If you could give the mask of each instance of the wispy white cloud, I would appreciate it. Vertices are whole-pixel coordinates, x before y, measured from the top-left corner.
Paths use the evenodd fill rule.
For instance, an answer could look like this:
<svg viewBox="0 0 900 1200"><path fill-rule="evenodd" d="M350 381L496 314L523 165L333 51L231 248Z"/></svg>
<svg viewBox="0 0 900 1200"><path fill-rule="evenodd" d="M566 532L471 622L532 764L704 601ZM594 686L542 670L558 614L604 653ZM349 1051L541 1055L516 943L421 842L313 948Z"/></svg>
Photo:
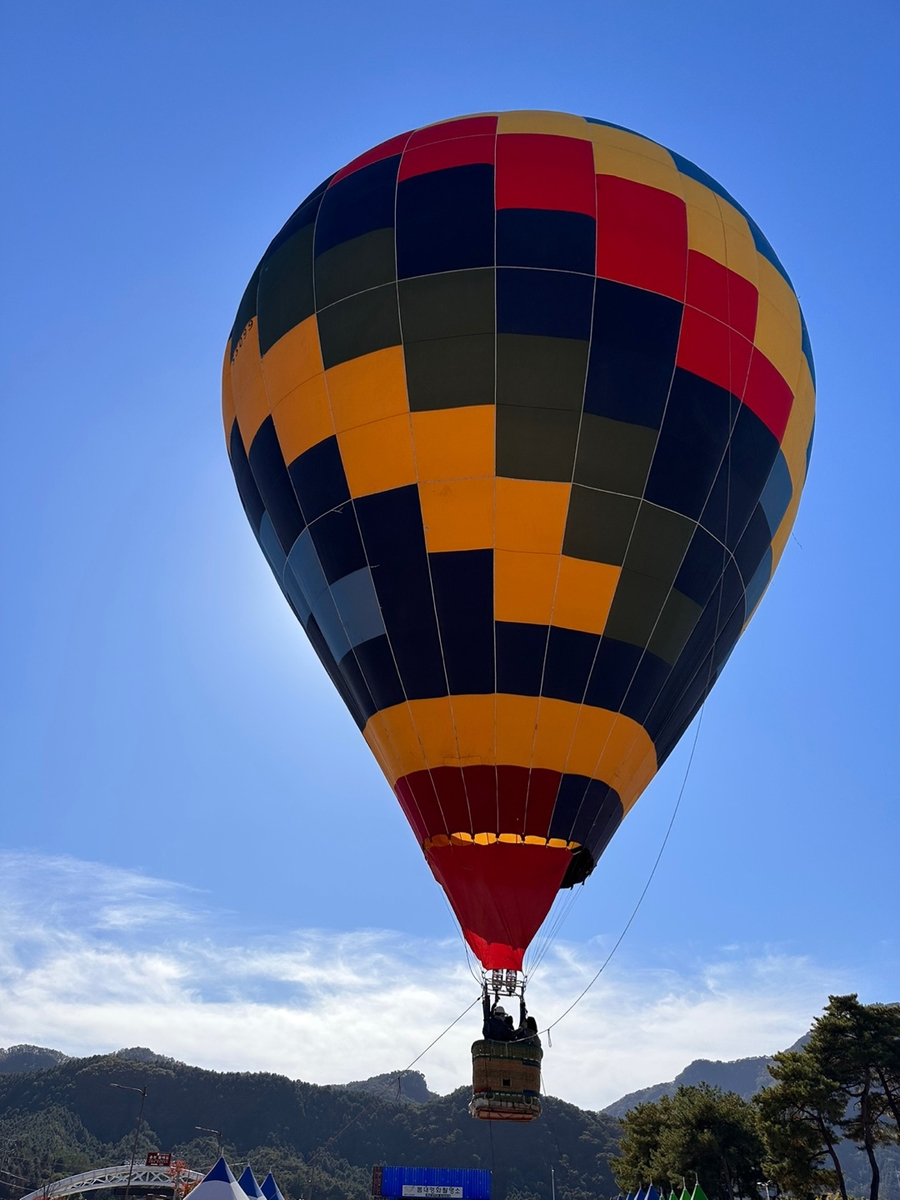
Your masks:
<svg viewBox="0 0 900 1200"><path fill-rule="evenodd" d="M131 930L196 920L203 915L198 893L189 887L131 871L69 857L0 851L0 896L7 914L14 912L18 928L45 928L58 924L84 931Z"/></svg>
<svg viewBox="0 0 900 1200"><path fill-rule="evenodd" d="M405 1066L478 995L456 942L425 942L385 931L327 932L307 929L279 938L236 939L222 934L223 921L205 909L199 892L139 874L69 859L0 854L0 1044L33 1042L84 1055L139 1043L192 1063L218 1069L269 1070L321 1083L360 1078ZM545 1057L547 1090L586 1107L601 1107L627 1092L672 1077L694 1058L731 1058L770 1052L796 1040L830 992L849 986L839 973L774 951L750 953L728 946L715 961L664 970L640 969L620 956L554 1033ZM529 988L530 1007L544 1024L558 1016L593 976L605 953L604 946L556 943ZM480 1024L476 1006L420 1063L434 1089L445 1092L467 1081L468 1047Z"/></svg>

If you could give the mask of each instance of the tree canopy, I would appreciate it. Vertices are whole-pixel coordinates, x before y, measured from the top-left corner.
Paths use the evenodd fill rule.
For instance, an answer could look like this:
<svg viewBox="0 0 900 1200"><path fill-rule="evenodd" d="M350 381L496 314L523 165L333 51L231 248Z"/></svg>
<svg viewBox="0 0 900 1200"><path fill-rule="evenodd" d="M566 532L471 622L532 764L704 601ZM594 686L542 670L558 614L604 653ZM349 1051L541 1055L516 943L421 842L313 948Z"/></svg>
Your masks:
<svg viewBox="0 0 900 1200"><path fill-rule="evenodd" d="M733 1197L756 1197L764 1151L754 1107L735 1093L701 1084L680 1087L673 1097L664 1097L657 1103L639 1105L623 1119L624 1134L620 1144L620 1156L611 1160L616 1180L622 1191L635 1191L653 1181L665 1191L670 1191L687 1179L698 1179L712 1200L729 1200Z"/></svg>
<svg viewBox="0 0 900 1200"><path fill-rule="evenodd" d="M847 1161L856 1165L861 1154L866 1167L868 1200L879 1200L884 1152L900 1143L900 1005L861 1004L856 995L832 996L802 1049L776 1054L769 1070L773 1082L748 1102L735 1094L705 1085L680 1087L674 1096L639 1105L624 1116L620 1155L612 1160L616 1180L623 1191L634 1191L652 1181L667 1191L686 1179L699 1179L714 1200L757 1197L773 1183L779 1192L803 1199L834 1192L848 1200Z"/></svg>
<svg viewBox="0 0 900 1200"><path fill-rule="evenodd" d="M841 996L831 996L823 1014L815 1020L810 1038L800 1051L777 1054L770 1070L775 1084L755 1098L767 1151L765 1166L785 1190L805 1197L833 1187L847 1200L847 1187L836 1146L844 1139L864 1152L869 1167L869 1200L879 1200L881 1169L876 1149L900 1144L900 1005L861 1004L856 994Z"/></svg>

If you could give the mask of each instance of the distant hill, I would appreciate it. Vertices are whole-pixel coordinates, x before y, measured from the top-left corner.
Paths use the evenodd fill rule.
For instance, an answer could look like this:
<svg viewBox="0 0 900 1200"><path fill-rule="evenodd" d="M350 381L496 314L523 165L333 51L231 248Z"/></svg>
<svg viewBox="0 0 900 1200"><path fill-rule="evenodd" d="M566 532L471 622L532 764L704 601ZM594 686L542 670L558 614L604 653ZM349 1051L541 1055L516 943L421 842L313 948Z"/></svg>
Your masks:
<svg viewBox="0 0 900 1200"><path fill-rule="evenodd" d="M439 1098L439 1094L429 1090L425 1077L420 1071L407 1071L398 1076L397 1072L377 1075L363 1081L353 1081L341 1086L351 1090L365 1092L377 1095L386 1100L405 1103L424 1104Z"/></svg>
<svg viewBox="0 0 900 1200"><path fill-rule="evenodd" d="M124 1048L114 1052L113 1057L133 1062L148 1063L166 1066L174 1066L179 1061L168 1056L158 1054L147 1047Z"/></svg>
<svg viewBox="0 0 900 1200"><path fill-rule="evenodd" d="M673 1096L678 1087L704 1083L734 1092L748 1100L762 1088L770 1085L772 1081L767 1068L774 1059L770 1056L757 1056L727 1061L699 1059L692 1062L672 1081L656 1084L625 1095L602 1110L608 1114L620 1118L639 1104L657 1101L666 1095ZM790 1050L799 1049L809 1039L807 1033L791 1046Z"/></svg>
<svg viewBox="0 0 900 1200"><path fill-rule="evenodd" d="M620 1118L639 1104L658 1101L664 1096L674 1094L680 1085L694 1085L704 1082L723 1090L736 1092L745 1099L749 1099L758 1091L772 1082L767 1069L772 1057L760 1056L730 1061L695 1060L671 1081L653 1085L626 1095L603 1109L605 1113Z"/></svg>
<svg viewBox="0 0 900 1200"><path fill-rule="evenodd" d="M7 1049L0 1047L0 1074L7 1074L36 1071L56 1066L67 1060L68 1056L59 1051L37 1046L23 1044L11 1046Z"/></svg>
<svg viewBox="0 0 900 1200"><path fill-rule="evenodd" d="M425 1077L420 1071L408 1070L403 1072L383 1073L364 1080L332 1085L379 1096L388 1101L422 1104L439 1098L439 1094L428 1089ZM18 1045L4 1049L0 1046L0 1074L28 1073L47 1069L69 1060L70 1056L58 1050L30 1045ZM173 1066L177 1064L177 1059L159 1054L146 1047L131 1047L114 1051L112 1057L134 1062Z"/></svg>

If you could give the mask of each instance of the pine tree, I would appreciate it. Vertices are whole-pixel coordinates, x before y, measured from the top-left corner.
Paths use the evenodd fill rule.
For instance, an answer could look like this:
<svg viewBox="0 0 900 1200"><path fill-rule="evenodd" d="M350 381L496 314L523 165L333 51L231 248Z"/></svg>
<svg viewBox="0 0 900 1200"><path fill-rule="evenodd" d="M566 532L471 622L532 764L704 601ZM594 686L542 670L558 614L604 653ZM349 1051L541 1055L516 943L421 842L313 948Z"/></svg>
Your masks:
<svg viewBox="0 0 900 1200"><path fill-rule="evenodd" d="M766 1154L762 1169L784 1190L800 1196L825 1193L836 1187L843 1200L847 1200L846 1184L837 1151L846 1104L838 1084L823 1074L818 1063L808 1051L777 1053L769 1070L775 1081L773 1086L765 1089L755 1097Z"/></svg>
<svg viewBox="0 0 900 1200"><path fill-rule="evenodd" d="M875 1151L878 1146L899 1142L897 1071L900 1039L900 1006L862 1005L855 994L845 996L831 996L823 1015L816 1019L811 1037L804 1051L812 1057L822 1075L834 1080L845 1101L845 1114L842 1124L844 1136L865 1150L871 1173L869 1200L879 1200L880 1170Z"/></svg>
<svg viewBox="0 0 900 1200"><path fill-rule="evenodd" d="M671 1184L686 1177L703 1180L710 1194L718 1200L730 1200L734 1197L756 1197L764 1149L758 1130L755 1109L735 1093L724 1093L719 1089L703 1084L698 1086L680 1087L673 1097L664 1097L657 1103L639 1105L623 1118L624 1133L618 1158L612 1158L611 1163L620 1187L632 1188L650 1180Z"/></svg>

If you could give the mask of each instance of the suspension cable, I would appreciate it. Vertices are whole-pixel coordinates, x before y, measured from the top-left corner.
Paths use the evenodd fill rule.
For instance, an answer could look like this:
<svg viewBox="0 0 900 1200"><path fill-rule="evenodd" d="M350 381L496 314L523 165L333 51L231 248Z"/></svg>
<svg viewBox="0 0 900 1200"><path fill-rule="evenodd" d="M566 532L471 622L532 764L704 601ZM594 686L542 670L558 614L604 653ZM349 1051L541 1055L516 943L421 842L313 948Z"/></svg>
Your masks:
<svg viewBox="0 0 900 1200"><path fill-rule="evenodd" d="M550 922L547 931L540 939L526 972L529 981L531 981L543 962L583 891L583 885L571 889L568 895L559 907Z"/></svg>
<svg viewBox="0 0 900 1200"><path fill-rule="evenodd" d="M457 932L463 947L467 966L469 972L476 984L480 987L481 982L472 965L468 946L457 918L442 888L440 890L446 907L450 916L452 925Z"/></svg>

